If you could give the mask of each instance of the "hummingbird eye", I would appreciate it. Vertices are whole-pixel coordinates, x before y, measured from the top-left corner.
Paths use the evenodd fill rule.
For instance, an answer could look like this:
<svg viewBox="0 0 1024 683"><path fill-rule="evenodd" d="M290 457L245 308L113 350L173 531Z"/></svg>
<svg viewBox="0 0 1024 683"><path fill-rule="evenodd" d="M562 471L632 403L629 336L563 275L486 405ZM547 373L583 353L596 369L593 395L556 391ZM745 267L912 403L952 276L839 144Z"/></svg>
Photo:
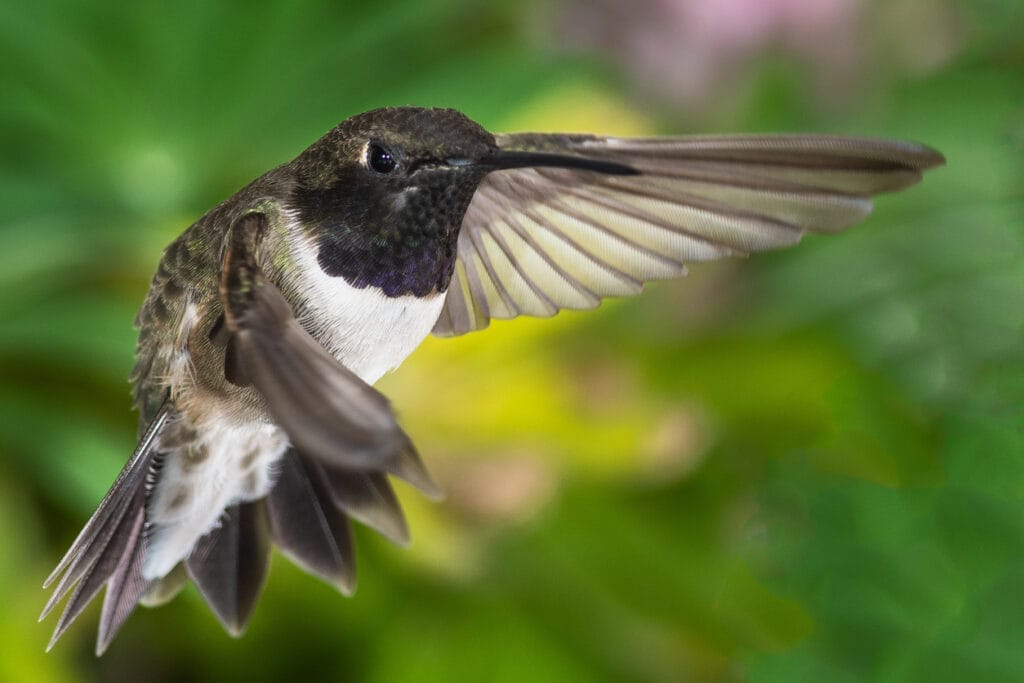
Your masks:
<svg viewBox="0 0 1024 683"><path fill-rule="evenodd" d="M378 143L370 143L367 148L366 155L366 163L375 171L382 174L387 174L394 170L397 165L397 163L390 151Z"/></svg>

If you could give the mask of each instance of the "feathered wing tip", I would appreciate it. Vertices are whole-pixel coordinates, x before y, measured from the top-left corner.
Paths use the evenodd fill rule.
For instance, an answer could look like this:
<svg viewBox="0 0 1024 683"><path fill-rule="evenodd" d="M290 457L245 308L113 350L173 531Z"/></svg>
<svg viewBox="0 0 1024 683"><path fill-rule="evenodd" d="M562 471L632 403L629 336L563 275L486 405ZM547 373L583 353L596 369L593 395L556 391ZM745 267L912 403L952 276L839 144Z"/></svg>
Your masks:
<svg viewBox="0 0 1024 683"><path fill-rule="evenodd" d="M44 588L58 582L40 617L44 619L65 596L71 594L48 645L48 651L98 593L103 586L107 586L97 650L100 654L130 614L148 583L141 578L140 565L145 546L144 521L147 480L157 464L155 448L158 435L169 415L166 401L145 432L135 451L94 513L59 564L44 583Z"/></svg>
<svg viewBox="0 0 1024 683"><path fill-rule="evenodd" d="M321 466L325 481L334 505L350 517L373 529L396 544L404 546L410 542L409 530L396 496L387 478L383 473L361 472Z"/></svg>

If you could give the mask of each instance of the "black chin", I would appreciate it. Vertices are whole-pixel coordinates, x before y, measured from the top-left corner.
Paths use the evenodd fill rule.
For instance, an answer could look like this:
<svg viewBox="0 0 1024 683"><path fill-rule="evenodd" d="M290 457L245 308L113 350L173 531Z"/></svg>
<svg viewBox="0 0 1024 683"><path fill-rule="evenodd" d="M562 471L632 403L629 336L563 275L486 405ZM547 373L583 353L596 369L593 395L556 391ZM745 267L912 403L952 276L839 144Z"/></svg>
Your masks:
<svg viewBox="0 0 1024 683"><path fill-rule="evenodd" d="M480 159L476 164L485 167L490 170L497 170L536 167L550 167L583 170L612 175L640 175L639 171L625 164L576 156L536 152L508 151L500 150L495 153Z"/></svg>

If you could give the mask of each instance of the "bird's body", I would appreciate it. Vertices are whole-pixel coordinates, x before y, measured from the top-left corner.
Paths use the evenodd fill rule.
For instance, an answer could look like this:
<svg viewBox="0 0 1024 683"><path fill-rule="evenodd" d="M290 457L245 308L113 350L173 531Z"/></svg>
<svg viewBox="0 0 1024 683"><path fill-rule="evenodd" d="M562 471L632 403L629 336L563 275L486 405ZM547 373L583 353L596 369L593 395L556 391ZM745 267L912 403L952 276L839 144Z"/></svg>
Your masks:
<svg viewBox="0 0 1024 683"><path fill-rule="evenodd" d="M197 280L193 277L198 259L209 259L205 265L215 274L219 255L205 249L198 255L187 247L193 236L190 230L171 246L164 261L169 274L162 287L185 293L174 302L155 301L153 292L161 291L156 280L140 316L140 339L152 334L160 340L148 346L140 342L136 373L139 405L157 405L167 389L180 415L180 424L164 429L188 433L176 439L181 445L165 452L159 478L154 482L148 520L153 530L143 572L145 579L159 580L188 555L198 538L211 529L229 505L261 498L269 492L277 462L285 451L288 436L273 424L255 388L235 386L223 374L224 349L217 346L210 333L222 317L216 275ZM290 301L300 324L343 365L369 385L397 366L431 333L444 301L441 293L420 297L410 294L388 297L375 288L356 288L343 278L329 276L317 265L317 248L282 198L267 197L265 193L252 196L269 218L278 240L267 240L266 246L288 266L270 269L270 277ZM198 222L193 230L215 229L231 223L216 213ZM176 268L165 261L185 249L184 266ZM202 245L224 239L214 233L214 239L193 242ZM166 327L178 332L169 338Z"/></svg>
<svg viewBox="0 0 1024 683"><path fill-rule="evenodd" d="M102 651L138 602L165 602L190 577L230 632L242 631L263 585L271 540L299 565L348 592L355 586L348 518L368 524L401 544L408 532L386 475L399 476L428 493L437 492L407 437L372 384L403 361L432 332L443 337L481 329L493 318L552 314L562 308L593 308L602 297L638 293L644 281L682 275L685 263L794 244L805 230L836 232L864 217L870 209L869 195L910 185L942 157L919 145L820 136L626 139L532 134L494 136L456 111L395 107L347 119L296 158L264 175L203 216L166 249L136 322L140 331L133 381L143 429L139 448L50 580L60 580L45 613L70 592L54 641L105 584L98 650Z"/></svg>

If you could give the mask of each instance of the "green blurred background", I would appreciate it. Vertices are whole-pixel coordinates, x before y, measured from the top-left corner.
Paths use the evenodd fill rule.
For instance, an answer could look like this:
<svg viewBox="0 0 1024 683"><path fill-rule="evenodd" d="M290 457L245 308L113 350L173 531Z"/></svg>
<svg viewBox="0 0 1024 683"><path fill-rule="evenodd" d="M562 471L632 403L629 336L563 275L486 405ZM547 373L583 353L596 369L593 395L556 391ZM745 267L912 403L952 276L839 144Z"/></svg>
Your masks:
<svg viewBox="0 0 1024 683"><path fill-rule="evenodd" d="M302 679L351 681L1024 680L1024 26L1020 0L676 0L477 3L472 0L122 3L13 0L0 10L0 681ZM42 653L55 620L35 623L46 596L39 585L99 500L135 444L127 383L135 339L131 323L163 247L208 208L353 113L388 104L453 105L492 130L578 130L622 134L814 130L916 139L944 151L949 163L912 191L882 199L869 223L837 238L809 238L795 250L696 268L687 280L650 286L644 296L546 320L516 320L458 340L431 340L382 385L450 498L435 506L402 487L415 542L404 551L359 528L360 591L348 600L275 556L267 591L243 640L227 637L191 587L166 608L137 611L103 659L91 655L99 611L93 605L48 656Z"/></svg>

